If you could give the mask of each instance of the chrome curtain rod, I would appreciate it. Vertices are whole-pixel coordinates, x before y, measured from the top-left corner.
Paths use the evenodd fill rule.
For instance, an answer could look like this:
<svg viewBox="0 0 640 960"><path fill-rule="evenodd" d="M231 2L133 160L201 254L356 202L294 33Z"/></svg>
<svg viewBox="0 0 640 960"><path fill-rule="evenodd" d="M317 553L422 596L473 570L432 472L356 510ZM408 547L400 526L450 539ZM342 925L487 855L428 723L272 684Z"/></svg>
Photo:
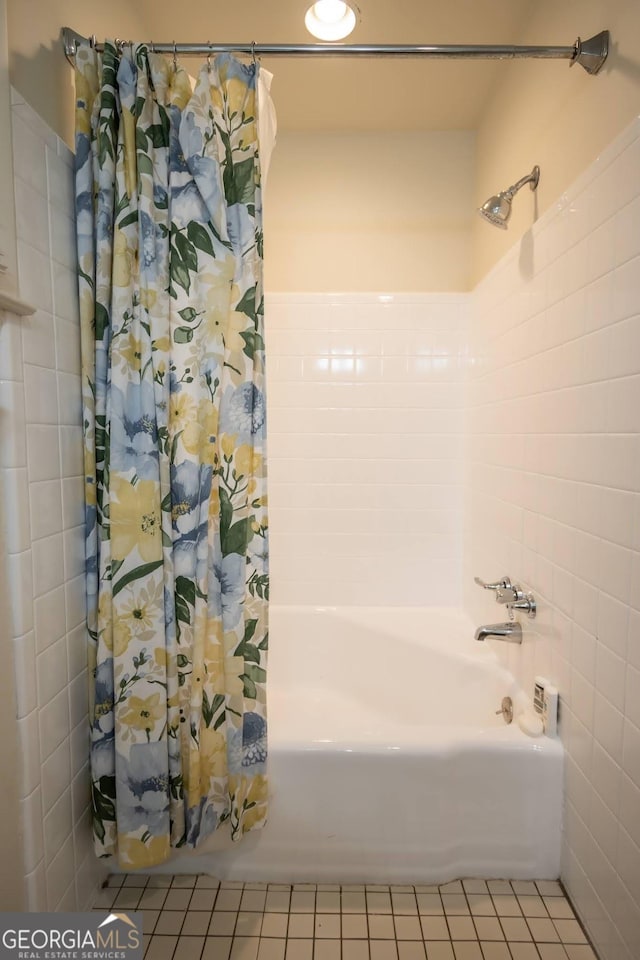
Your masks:
<svg viewBox="0 0 640 960"><path fill-rule="evenodd" d="M609 52L609 31L603 31L583 42L579 37L572 46L458 45L371 44L339 44L195 43L148 43L152 50L159 53L187 56L203 56L225 52L250 56L285 57L335 57L339 58L394 57L429 59L564 59L579 64L590 74L597 74L606 60ZM62 31L62 39L65 55L72 64L79 44L89 44L98 51L104 50L104 44L80 35L66 26ZM131 41L115 41L121 45L130 45Z"/></svg>

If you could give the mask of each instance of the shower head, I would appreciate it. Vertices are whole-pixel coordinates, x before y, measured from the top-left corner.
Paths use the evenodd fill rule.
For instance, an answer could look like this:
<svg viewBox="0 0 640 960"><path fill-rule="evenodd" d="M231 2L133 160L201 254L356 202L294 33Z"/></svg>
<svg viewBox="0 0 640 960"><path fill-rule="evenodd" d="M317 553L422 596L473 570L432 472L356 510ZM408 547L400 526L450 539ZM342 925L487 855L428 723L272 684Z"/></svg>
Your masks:
<svg viewBox="0 0 640 960"><path fill-rule="evenodd" d="M491 197L478 209L478 213L491 224L506 230L511 213L511 206L513 198L520 189L527 183L531 183L531 190L535 190L539 181L540 170L538 166L534 166L532 172L519 180L505 191Z"/></svg>

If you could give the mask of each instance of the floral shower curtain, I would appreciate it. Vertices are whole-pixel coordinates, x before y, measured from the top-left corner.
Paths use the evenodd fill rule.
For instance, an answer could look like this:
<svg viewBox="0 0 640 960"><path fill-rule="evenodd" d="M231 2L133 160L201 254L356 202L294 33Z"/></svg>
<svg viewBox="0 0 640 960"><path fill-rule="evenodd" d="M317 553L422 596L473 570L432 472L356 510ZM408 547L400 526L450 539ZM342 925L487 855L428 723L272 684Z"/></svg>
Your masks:
<svg viewBox="0 0 640 960"><path fill-rule="evenodd" d="M108 42L102 55L84 46L77 51L76 196L82 350L87 520L88 622L91 674L91 782L95 846L99 856L117 855L122 867L145 868L168 858L171 847L193 846L226 822L234 839L264 822L266 811L266 725L265 696L268 598L261 199L256 117L257 64L247 66L226 54L203 66L193 92L187 72L141 45L120 49Z"/></svg>

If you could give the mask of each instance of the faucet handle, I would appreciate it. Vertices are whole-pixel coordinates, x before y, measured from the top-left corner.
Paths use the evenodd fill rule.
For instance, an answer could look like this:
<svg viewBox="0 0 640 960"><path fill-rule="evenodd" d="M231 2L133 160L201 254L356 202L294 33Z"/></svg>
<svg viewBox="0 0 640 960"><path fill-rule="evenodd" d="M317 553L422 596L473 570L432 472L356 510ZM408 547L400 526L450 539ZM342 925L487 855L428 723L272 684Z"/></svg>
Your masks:
<svg viewBox="0 0 640 960"><path fill-rule="evenodd" d="M474 582L486 590L492 590L496 591L507 590L511 590L512 586L511 581L509 576L505 575L502 579L495 583L487 583L478 577L474 577Z"/></svg>

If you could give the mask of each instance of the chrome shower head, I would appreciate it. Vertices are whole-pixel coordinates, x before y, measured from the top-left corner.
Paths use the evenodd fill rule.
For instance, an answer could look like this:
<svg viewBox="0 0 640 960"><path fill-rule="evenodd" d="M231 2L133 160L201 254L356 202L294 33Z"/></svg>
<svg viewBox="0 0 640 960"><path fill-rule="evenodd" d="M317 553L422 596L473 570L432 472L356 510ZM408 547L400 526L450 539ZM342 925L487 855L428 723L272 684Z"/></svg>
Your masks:
<svg viewBox="0 0 640 960"><path fill-rule="evenodd" d="M535 190L539 181L540 171L538 166L534 166L532 172L518 181L507 190L491 197L478 209L478 213L486 220L493 225L506 230L511 213L511 206L513 198L520 189L527 183L531 183L531 190Z"/></svg>

